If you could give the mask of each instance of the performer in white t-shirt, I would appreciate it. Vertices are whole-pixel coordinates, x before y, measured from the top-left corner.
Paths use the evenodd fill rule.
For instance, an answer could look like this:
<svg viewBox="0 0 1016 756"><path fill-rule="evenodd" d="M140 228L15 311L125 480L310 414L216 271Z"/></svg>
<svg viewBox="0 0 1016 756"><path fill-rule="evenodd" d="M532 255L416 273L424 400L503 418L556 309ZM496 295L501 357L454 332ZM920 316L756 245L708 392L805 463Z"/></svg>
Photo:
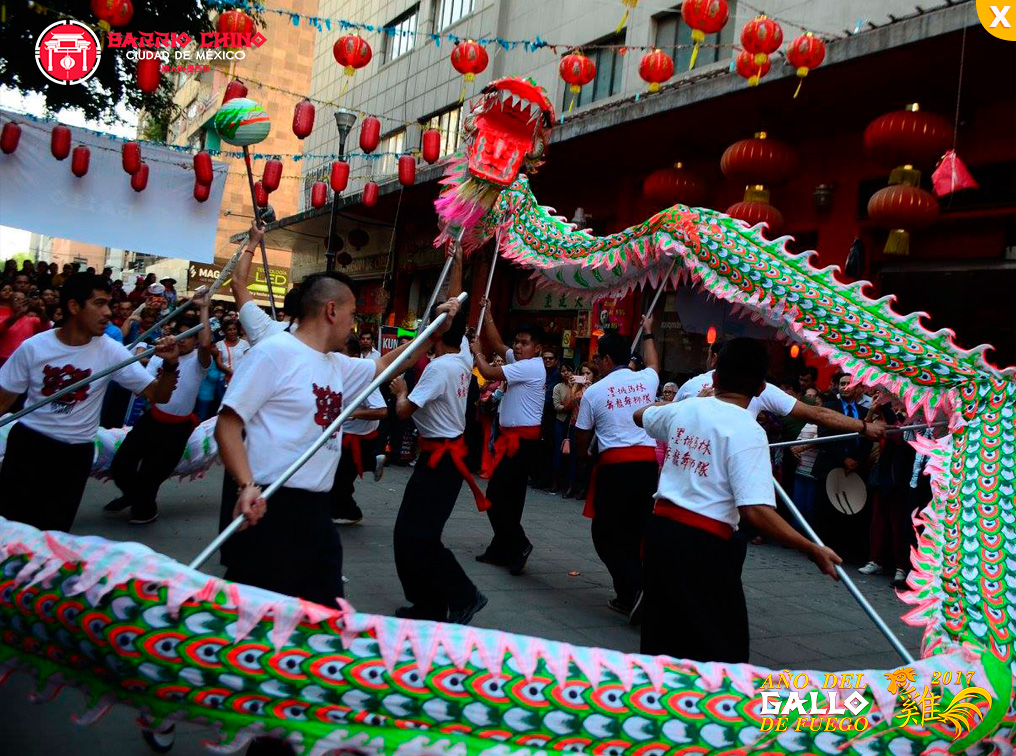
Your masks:
<svg viewBox="0 0 1016 756"><path fill-rule="evenodd" d="M280 333L259 343L246 355L224 397L215 433L225 468L240 487L233 514L244 516L250 526L225 543L226 578L334 607L343 594L341 541L331 518L330 494L341 453L341 428L267 503L261 496L262 487L276 480L312 444L340 413L344 402L355 397L408 347L400 347L377 361L352 359L342 353L353 324L356 303L350 278L330 272L310 276L302 283L296 312L301 328L294 333ZM457 300L440 306L453 317L458 310ZM424 342L410 356L419 359L429 346Z"/></svg>
<svg viewBox="0 0 1016 756"><path fill-rule="evenodd" d="M343 425L342 454L337 470L332 491L332 519L335 524L348 525L362 522L363 514L354 497L356 479L363 477L364 471L373 472L376 481L380 480L385 458L375 456L374 447L380 423L387 415L387 406L379 389L376 389ZM354 359L361 359L360 344L355 334L350 334L346 344L344 354Z"/></svg>
<svg viewBox="0 0 1016 756"><path fill-rule="evenodd" d="M206 295L197 299L204 329L197 335L178 341L179 353L178 381L169 402L154 405L137 420L119 447L110 465L110 475L122 495L106 504L104 511L114 513L130 507L130 523L145 524L155 521L159 515L156 497L162 484L171 474L180 460L192 431L199 424L194 409L199 389L211 363L211 331L209 321L209 299ZM158 376L163 367L163 361L158 357L153 357L146 368L151 375ZM175 327L177 333L187 330L190 323L178 322Z"/></svg>
<svg viewBox="0 0 1016 756"><path fill-rule="evenodd" d="M539 449L540 429L546 393L546 370L541 355L544 338L543 329L537 325L524 325L516 332L513 348L508 348L496 329L489 305L484 312L483 337L496 354L504 357L506 365L500 366L489 365L484 356L478 338L471 343L475 366L485 380L506 381L507 387L499 407L499 434L495 441L492 468L483 471L491 477L486 492L492 507L487 512L494 534L485 552L475 557L478 561L507 566L512 575L521 575L534 548L526 535L521 523L530 473Z"/></svg>
<svg viewBox="0 0 1016 756"><path fill-rule="evenodd" d="M419 432L420 456L404 492L394 531L395 563L409 606L397 609L395 616L467 624L488 600L470 580L450 550L441 543L442 531L453 509L464 479L468 484L480 511L487 510L489 504L468 469L466 462L468 451L464 438L468 395L473 363L465 336L468 313L461 309L449 329L435 345L434 355L410 393L403 378L394 380L390 387L396 399L396 414L400 420L413 419ZM450 272L449 297L455 297L461 289L461 262L457 259Z"/></svg>
<svg viewBox="0 0 1016 756"><path fill-rule="evenodd" d="M254 256L264 235L264 228L252 223L245 248L234 268L230 281L230 288L237 308L239 321L250 347L269 337L281 332L296 330L294 304L300 295L296 287L286 293L283 306L283 314L294 321L290 323L275 320L255 302L251 293L247 287Z"/></svg>
<svg viewBox="0 0 1016 756"><path fill-rule="evenodd" d="M632 419L633 411L654 403L659 383L659 360L652 330L653 318L643 317L643 350L646 369L636 371L631 369L631 342L616 332L609 332L598 340L595 361L603 378L584 390L576 421L576 442L573 451L581 461L586 460L593 432L597 440L598 458L591 474L584 515L592 519L591 533L595 550L611 575L616 596L607 603L610 608L626 615L633 624L639 620L638 606L642 589L642 544L645 525L652 511L658 471L655 442Z"/></svg>
<svg viewBox="0 0 1016 756"><path fill-rule="evenodd" d="M11 428L0 473L0 516L46 530L70 530L91 470L103 396L110 380L157 403L168 401L173 391L179 354L174 338L159 339L155 347L166 368L156 379L137 363L131 364L25 416ZM131 357L125 346L103 336L111 317L110 302L110 283L96 274L80 273L68 277L61 290L61 306L66 318L59 328L43 332L24 341L0 370L0 414L7 412L19 395L27 392L26 405L33 405L59 390Z"/></svg>
<svg viewBox="0 0 1016 756"><path fill-rule="evenodd" d="M764 389L769 360L764 345L749 339L733 339L720 353L714 374L715 395L639 409L634 415L635 424L644 427L650 437L669 441L668 456L662 468L652 520L646 530L641 653L710 662L748 662L749 628L741 578L745 541L732 538L742 518L768 536L807 555L824 573L836 578L835 565L842 562L833 551L806 540L777 514L766 435L747 407Z"/></svg>

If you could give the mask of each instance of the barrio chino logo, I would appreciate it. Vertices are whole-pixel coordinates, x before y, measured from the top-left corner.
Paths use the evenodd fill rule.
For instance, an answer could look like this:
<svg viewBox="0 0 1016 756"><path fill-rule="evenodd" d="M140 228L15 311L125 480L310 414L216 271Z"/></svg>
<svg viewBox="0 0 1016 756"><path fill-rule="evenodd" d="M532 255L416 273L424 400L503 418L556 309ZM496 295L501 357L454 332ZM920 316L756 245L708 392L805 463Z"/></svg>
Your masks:
<svg viewBox="0 0 1016 756"><path fill-rule="evenodd" d="M65 85L78 84L85 82L96 72L101 58L101 47L98 36L91 28L80 22L72 20L61 20L47 27L37 39L35 51L36 62L43 75L52 82Z"/></svg>
<svg viewBox="0 0 1016 756"><path fill-rule="evenodd" d="M1008 4L1003 4L989 0L976 0L976 6L978 17L982 25L989 33L998 38L1009 41L1016 41L1016 1Z"/></svg>

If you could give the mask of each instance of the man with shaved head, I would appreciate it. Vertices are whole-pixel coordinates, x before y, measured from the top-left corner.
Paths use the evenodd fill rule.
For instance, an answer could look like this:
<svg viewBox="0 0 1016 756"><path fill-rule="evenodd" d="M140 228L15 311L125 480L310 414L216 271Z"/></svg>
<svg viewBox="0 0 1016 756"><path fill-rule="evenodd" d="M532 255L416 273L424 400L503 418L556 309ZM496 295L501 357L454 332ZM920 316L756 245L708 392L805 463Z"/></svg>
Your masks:
<svg viewBox="0 0 1016 756"><path fill-rule="evenodd" d="M350 400L358 395L409 346L398 348L377 361L353 359L342 353L354 323L355 299L350 278L331 272L312 275L303 282L293 305L300 329L273 335L261 340L245 355L224 396L215 434L225 467L239 487L232 517L245 516L245 528L226 545L226 578L334 607L342 594L342 549L338 533L332 522L329 496L341 454L342 428L336 430L326 444L266 503L261 490L276 480L323 433ZM451 314L435 338L448 327L459 306L454 299L438 308ZM427 351L428 344L422 343L405 365L410 365Z"/></svg>

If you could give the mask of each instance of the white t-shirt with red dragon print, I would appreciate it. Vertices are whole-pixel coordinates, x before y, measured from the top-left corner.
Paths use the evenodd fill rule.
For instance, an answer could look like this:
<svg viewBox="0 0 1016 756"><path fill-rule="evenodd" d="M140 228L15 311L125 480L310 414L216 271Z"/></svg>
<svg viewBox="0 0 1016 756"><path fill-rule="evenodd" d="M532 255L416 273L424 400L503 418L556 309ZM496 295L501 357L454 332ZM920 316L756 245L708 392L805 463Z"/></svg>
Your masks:
<svg viewBox="0 0 1016 756"><path fill-rule="evenodd" d="M129 359L131 355L123 345L105 336L94 337L85 345L73 346L63 343L57 336L58 330L49 330L25 340L0 370L0 388L16 394L27 392L26 406L30 406L50 396L57 391L122 361ZM108 376L99 379L27 415L19 421L27 427L52 439L71 444L94 442L98 427L105 389L111 379L135 394L144 391L154 379L140 363L133 363Z"/></svg>
<svg viewBox="0 0 1016 756"><path fill-rule="evenodd" d="M255 482L269 484L277 479L323 432L342 410L343 400L358 395L375 377L376 365L373 360L356 359L337 353L323 353L305 344L290 333L281 333L262 340L246 354L229 384L222 403L235 411L245 423L247 456ZM287 483L286 487L324 493L331 490L340 456L342 431L341 427Z"/></svg>

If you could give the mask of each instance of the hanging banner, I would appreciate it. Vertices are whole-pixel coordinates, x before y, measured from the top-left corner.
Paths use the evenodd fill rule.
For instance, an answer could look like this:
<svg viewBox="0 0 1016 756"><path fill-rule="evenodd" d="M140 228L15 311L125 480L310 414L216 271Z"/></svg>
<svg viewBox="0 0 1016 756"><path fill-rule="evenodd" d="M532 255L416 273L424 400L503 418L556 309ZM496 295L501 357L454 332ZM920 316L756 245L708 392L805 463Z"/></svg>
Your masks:
<svg viewBox="0 0 1016 756"><path fill-rule="evenodd" d="M556 292L545 289L537 289L534 280L529 277L518 280L512 291L512 309L518 311L550 311L587 310L594 306L590 295Z"/></svg>
<svg viewBox="0 0 1016 756"><path fill-rule="evenodd" d="M229 260L217 257L214 263L191 263L188 268L187 289L191 294L201 286L209 286L215 282ZM270 303L264 269L261 264L251 265L251 275L247 287L257 304L267 307ZM269 265L269 272L272 282L272 288L277 306L281 306L282 301L289 288L291 268ZM221 291L227 292L231 281L231 276L223 283Z"/></svg>
<svg viewBox="0 0 1016 756"><path fill-rule="evenodd" d="M624 298L607 298L597 301L593 310L593 321L594 335L601 336L603 331L614 330L626 335L630 333L629 328L631 324L633 297L630 291Z"/></svg>
<svg viewBox="0 0 1016 756"><path fill-rule="evenodd" d="M16 121L22 129L18 147L12 154L0 154L0 224L44 235L141 253L209 263L213 261L217 226L228 166L213 160L214 175L208 200L202 203L193 199L194 176L190 154L148 144L141 145L142 160L150 169L146 189L135 192L121 162L121 142L78 127L71 127L71 147L86 146L91 154L86 175L77 178L71 171L71 157L59 161L50 153L51 132L56 122L42 122L0 110L1 123Z"/></svg>

